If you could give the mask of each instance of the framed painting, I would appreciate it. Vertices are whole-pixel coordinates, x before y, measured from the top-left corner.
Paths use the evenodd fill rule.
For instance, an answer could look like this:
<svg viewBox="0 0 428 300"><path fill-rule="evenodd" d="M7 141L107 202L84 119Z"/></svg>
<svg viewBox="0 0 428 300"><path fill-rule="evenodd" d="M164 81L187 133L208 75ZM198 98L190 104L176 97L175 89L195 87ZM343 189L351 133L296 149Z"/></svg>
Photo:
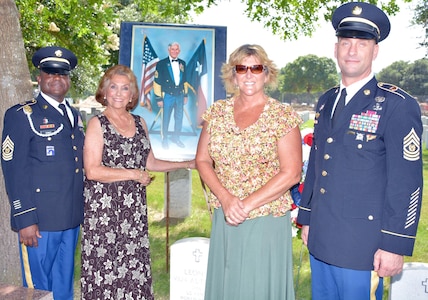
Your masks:
<svg viewBox="0 0 428 300"><path fill-rule="evenodd" d="M227 31L226 27L144 23L140 22L123 22L121 26L120 37L119 64L127 65L133 70L139 84L139 105L131 112L144 118L148 127L151 144L156 158L177 161L191 159L195 157L197 145L199 139L202 122L201 116L208 107L216 100L225 98L226 94L220 77L222 64L226 61L226 39ZM177 68L180 72L180 78L175 81L173 71L174 63L171 59L176 55L178 47Z"/></svg>

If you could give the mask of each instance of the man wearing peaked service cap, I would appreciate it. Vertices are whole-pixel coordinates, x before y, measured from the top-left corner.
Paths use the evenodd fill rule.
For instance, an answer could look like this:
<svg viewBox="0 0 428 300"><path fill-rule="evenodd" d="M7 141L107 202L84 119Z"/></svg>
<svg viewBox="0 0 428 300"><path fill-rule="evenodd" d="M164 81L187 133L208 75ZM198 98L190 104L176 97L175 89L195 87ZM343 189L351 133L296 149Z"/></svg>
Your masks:
<svg viewBox="0 0 428 300"><path fill-rule="evenodd" d="M49 74L56 74L69 75L70 71L74 69L77 64L77 58L74 53L67 49L55 46L51 46L49 47L45 47L40 49L33 55L32 60L33 65L40 70Z"/></svg>
<svg viewBox="0 0 428 300"><path fill-rule="evenodd" d="M340 37L344 37L366 39L373 39L377 42L383 41L389 34L390 30L390 21L386 14L380 9L372 4L359 2L352 2L343 5L336 9L332 17L332 24L336 32L336 36Z"/></svg>
<svg viewBox="0 0 428 300"><path fill-rule="evenodd" d="M40 71L37 80L41 91L37 98L24 101L8 109L5 114L2 138L2 168L5 184L11 207L11 228L19 234L23 286L31 288L52 291L54 299L73 300L74 255L77 243L80 226L83 220L83 142L84 138L83 125L79 112L68 104L65 97L70 87L70 71L74 69L77 63L77 57L70 51L60 47L47 47L39 49L33 56L32 62Z"/></svg>
<svg viewBox="0 0 428 300"><path fill-rule="evenodd" d="M334 53L341 72L341 81L339 85L330 89L320 97L317 104L314 125L314 136L299 209L298 223L302 225L302 239L310 251L312 295L312 300L357 300L382 299L383 289L383 277L396 275L402 271L404 256L412 256L421 208L423 179L422 174L421 143L422 125L419 105L413 97L396 86L378 82L372 70L372 64L379 52L379 43L388 36L390 29L389 19L383 11L371 4L359 2L350 2L338 7L332 16L332 24L337 36Z"/></svg>

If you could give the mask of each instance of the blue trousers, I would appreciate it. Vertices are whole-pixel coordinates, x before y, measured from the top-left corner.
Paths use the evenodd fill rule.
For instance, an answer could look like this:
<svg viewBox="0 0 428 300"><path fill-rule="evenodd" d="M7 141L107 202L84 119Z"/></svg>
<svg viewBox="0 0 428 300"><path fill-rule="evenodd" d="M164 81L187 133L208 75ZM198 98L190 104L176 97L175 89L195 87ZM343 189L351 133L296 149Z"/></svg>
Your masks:
<svg viewBox="0 0 428 300"><path fill-rule="evenodd" d="M383 279L378 276L376 272L372 271L365 271L348 269L342 268L327 264L310 255L312 289L312 300L382 300L383 288Z"/></svg>
<svg viewBox="0 0 428 300"><path fill-rule="evenodd" d="M52 291L55 300L73 300L74 262L74 256L78 238L79 232L80 226L69 230L53 232L41 231L42 238L38 239L38 247L30 247L20 244L20 253L23 283L24 287Z"/></svg>
<svg viewBox="0 0 428 300"><path fill-rule="evenodd" d="M167 138L170 120L172 112L174 110L174 135L178 138L179 135L182 129L183 115L184 97L183 95L173 96L165 93L163 101L163 110L162 131L162 135L163 139Z"/></svg>

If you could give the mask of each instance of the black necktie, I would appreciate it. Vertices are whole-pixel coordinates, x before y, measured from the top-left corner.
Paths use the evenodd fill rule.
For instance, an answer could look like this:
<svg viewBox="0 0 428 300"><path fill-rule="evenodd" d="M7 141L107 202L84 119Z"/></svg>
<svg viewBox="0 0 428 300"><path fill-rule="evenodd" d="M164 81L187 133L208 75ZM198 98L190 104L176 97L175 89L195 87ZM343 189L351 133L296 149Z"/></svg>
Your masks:
<svg viewBox="0 0 428 300"><path fill-rule="evenodd" d="M342 90L337 104L332 118L333 124L334 125L345 106L345 100L347 93L345 88L342 89Z"/></svg>
<svg viewBox="0 0 428 300"><path fill-rule="evenodd" d="M65 119L66 123L67 124L71 127L72 127L71 122L68 115L65 105L66 104L61 103L60 105L59 103L59 108L63 111L63 115Z"/></svg>

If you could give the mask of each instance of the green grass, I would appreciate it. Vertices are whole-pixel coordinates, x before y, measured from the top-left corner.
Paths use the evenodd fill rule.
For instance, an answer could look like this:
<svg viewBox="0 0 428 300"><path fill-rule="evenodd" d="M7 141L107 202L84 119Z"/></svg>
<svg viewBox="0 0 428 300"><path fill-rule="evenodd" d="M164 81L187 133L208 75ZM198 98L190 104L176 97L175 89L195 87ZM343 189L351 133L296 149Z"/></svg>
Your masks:
<svg viewBox="0 0 428 300"><path fill-rule="evenodd" d="M169 299L169 270L166 257L167 252L166 243L166 225L163 212L164 208L164 173L156 173L156 180L148 187L149 227L151 249L152 267L155 295L155 299L160 300L165 300ZM191 215L183 220L171 219L169 222L169 239L168 243L170 247L177 240L188 237L209 237L211 224L209 213L198 173L194 170L192 173L192 204ZM296 290L296 300L307 300L311 299L310 285L310 273L308 252L299 238L293 238L293 245L294 275ZM428 220L427 187L424 186L422 210L415 247L414 253L412 257L406 257L406 262L428 262L428 256ZM80 248L77 252L75 281L76 291L76 295L75 299L79 299L80 258ZM428 151L424 148L423 154L424 168L424 178L428 178ZM384 299L388 299L388 290L389 280L384 281L385 288Z"/></svg>

